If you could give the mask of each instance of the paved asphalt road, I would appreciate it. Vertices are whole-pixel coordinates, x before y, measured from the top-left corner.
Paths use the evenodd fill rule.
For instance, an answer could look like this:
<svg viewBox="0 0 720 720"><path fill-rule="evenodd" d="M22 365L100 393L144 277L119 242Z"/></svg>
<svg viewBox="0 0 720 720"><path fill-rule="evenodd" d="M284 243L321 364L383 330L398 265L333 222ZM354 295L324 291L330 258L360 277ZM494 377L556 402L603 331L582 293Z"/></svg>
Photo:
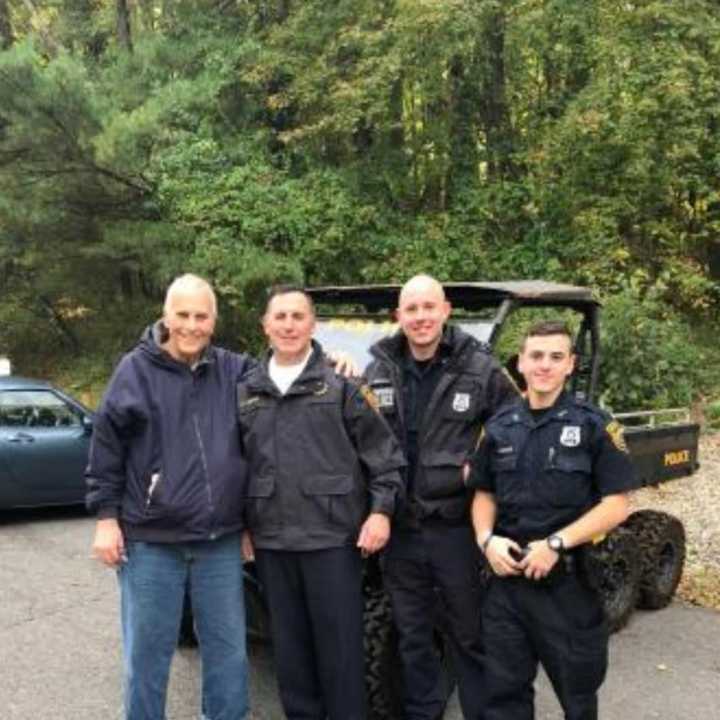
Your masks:
<svg viewBox="0 0 720 720"><path fill-rule="evenodd" d="M113 574L90 560L88 551L93 523L79 511L48 510L0 514L0 719L5 720L110 720L121 717L120 700L117 592ZM657 613L636 613L628 628L611 640L611 669L601 695L601 720L717 720L720 716L720 614L678 604ZM196 720L199 701L198 657L194 650L180 650L174 662L169 699L168 720ZM281 720L272 671L272 660L268 647L251 648L253 720ZM538 682L537 720L559 720L562 716L544 678ZM446 714L446 720L462 720L455 699Z"/></svg>

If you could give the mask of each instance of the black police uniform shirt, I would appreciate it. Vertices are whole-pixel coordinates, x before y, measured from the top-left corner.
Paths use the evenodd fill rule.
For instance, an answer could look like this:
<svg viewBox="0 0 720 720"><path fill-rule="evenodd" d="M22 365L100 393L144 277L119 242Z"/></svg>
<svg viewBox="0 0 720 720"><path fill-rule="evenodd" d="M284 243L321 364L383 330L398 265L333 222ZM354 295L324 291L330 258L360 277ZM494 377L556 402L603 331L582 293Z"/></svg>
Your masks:
<svg viewBox="0 0 720 720"><path fill-rule="evenodd" d="M495 534L511 538L522 544L546 537L571 523L600 501L604 496L626 492L637 487L637 479L627 451L620 424L604 412L587 402L576 399L564 391L550 410L535 417L525 400L519 400L503 409L489 420L474 458L468 486L494 494L497 507Z"/></svg>
<svg viewBox="0 0 720 720"><path fill-rule="evenodd" d="M436 355L431 359L424 361L415 360L407 347L405 351L404 364L404 425L406 433L406 440L404 444L408 465L406 470L407 490L408 495L412 494L419 453L418 438L423 415L441 378L445 363L450 355L450 349L445 345L441 344Z"/></svg>

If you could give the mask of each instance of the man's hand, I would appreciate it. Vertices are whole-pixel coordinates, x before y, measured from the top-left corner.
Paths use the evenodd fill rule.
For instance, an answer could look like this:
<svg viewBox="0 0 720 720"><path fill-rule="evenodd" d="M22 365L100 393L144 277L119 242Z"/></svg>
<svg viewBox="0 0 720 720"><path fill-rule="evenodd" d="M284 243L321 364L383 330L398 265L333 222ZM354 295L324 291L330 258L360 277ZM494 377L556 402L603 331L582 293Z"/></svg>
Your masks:
<svg viewBox="0 0 720 720"><path fill-rule="evenodd" d="M241 539L241 557L244 562L251 562L255 560L254 546L250 532L246 530L242 532Z"/></svg>
<svg viewBox="0 0 720 720"><path fill-rule="evenodd" d="M350 354L346 352L337 350L333 350L325 353L328 359L334 367L336 373L348 378L353 377L359 377L361 373L359 368Z"/></svg>
<svg viewBox="0 0 720 720"><path fill-rule="evenodd" d="M123 535L117 520L113 518L102 519L97 521L92 547L92 551L93 557L97 559L107 566L113 568L118 567L121 563L125 561L125 548Z"/></svg>
<svg viewBox="0 0 720 720"><path fill-rule="evenodd" d="M485 555L494 573L499 576L516 576L521 574L523 570L522 564L515 560L510 551L512 550L519 555L522 551L521 547L511 539L501 536L493 535L490 539L485 548Z"/></svg>
<svg viewBox="0 0 720 720"><path fill-rule="evenodd" d="M386 544L390 537L390 519L385 515L381 513L371 513L362 526L360 532L356 546L361 549L363 556L368 556L382 549Z"/></svg>
<svg viewBox="0 0 720 720"><path fill-rule="evenodd" d="M524 574L528 579L539 580L546 577L551 571L559 559L559 554L550 548L546 540L539 540L528 543L528 547L529 551L521 563Z"/></svg>

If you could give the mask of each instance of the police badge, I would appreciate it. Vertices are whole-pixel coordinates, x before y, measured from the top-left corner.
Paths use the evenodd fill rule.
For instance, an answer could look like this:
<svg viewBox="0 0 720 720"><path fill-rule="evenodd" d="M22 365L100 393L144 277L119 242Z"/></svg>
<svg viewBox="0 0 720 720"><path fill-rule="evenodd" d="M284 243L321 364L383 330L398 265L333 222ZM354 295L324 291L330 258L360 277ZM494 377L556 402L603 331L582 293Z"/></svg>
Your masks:
<svg viewBox="0 0 720 720"><path fill-rule="evenodd" d="M578 426L564 426L560 438L560 444L566 447L576 447L580 445L581 439L581 428Z"/></svg>
<svg viewBox="0 0 720 720"><path fill-rule="evenodd" d="M457 412L465 412L469 409L470 405L470 393L459 393L455 393L452 405L453 410Z"/></svg>

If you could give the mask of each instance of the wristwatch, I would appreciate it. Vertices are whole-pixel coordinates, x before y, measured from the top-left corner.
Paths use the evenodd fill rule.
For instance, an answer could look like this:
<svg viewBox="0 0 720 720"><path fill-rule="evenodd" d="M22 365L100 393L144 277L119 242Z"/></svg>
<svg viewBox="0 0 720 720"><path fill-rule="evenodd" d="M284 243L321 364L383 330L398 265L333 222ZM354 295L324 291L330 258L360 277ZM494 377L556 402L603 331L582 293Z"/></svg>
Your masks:
<svg viewBox="0 0 720 720"><path fill-rule="evenodd" d="M477 536L477 542L483 553L485 554L490 541L493 536L493 530L487 530L482 538L479 536Z"/></svg>
<svg viewBox="0 0 720 720"><path fill-rule="evenodd" d="M562 554L565 549L563 538L557 534L551 534L547 539L547 543L550 548L558 554Z"/></svg>

